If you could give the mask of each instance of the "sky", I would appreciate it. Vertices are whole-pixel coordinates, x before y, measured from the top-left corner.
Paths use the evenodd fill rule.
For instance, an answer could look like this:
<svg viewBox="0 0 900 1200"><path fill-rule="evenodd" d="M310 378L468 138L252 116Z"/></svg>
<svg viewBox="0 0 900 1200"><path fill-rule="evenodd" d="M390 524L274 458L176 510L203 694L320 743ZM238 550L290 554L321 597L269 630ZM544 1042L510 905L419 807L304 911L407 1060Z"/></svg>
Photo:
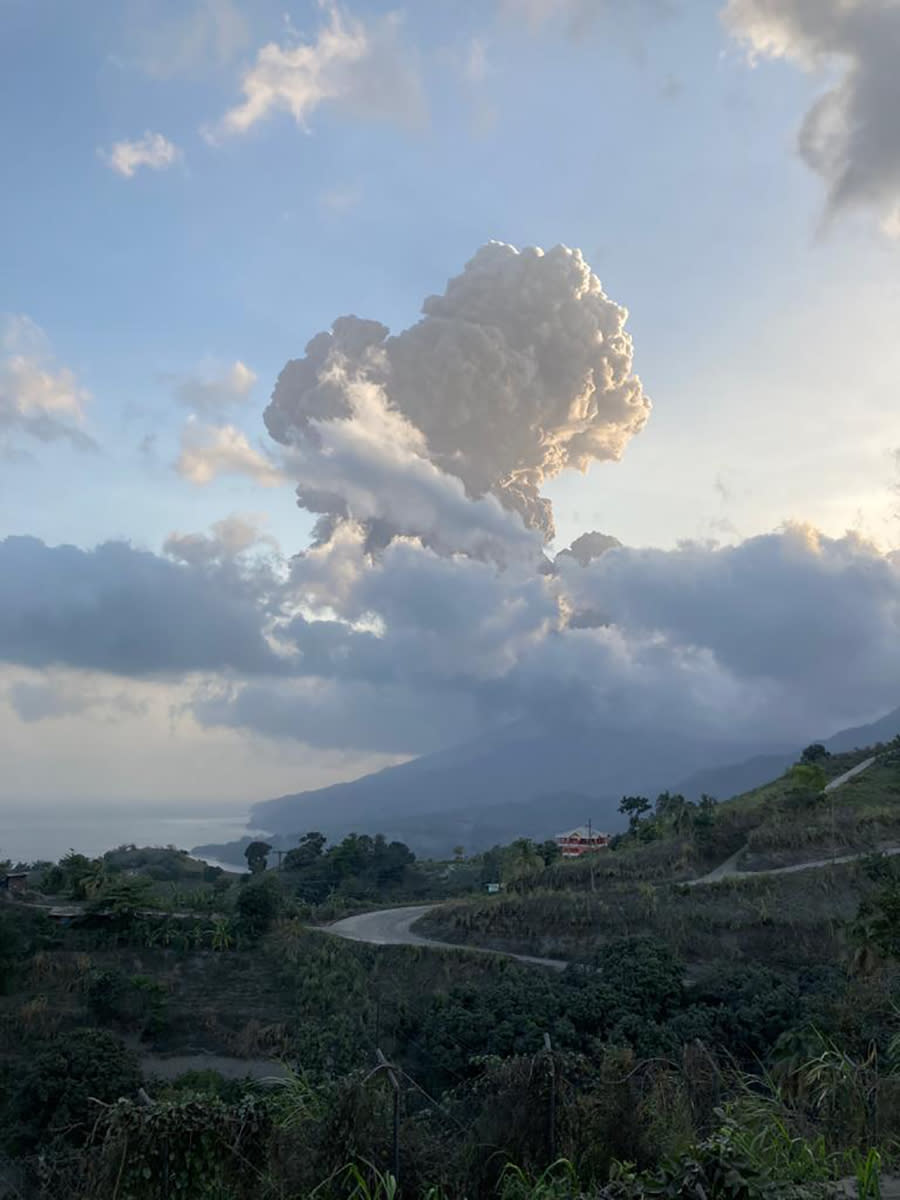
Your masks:
<svg viewBox="0 0 900 1200"><path fill-rule="evenodd" d="M211 811L348 778L561 706L579 720L679 721L742 732L749 744L829 731L900 704L898 531L900 139L897 125L900 4L888 0L434 0L271 3L265 0L98 0L86 8L52 0L0 0L0 131L9 181L0 194L0 677L1 803ZM590 530L619 541L608 553L559 554Z"/></svg>

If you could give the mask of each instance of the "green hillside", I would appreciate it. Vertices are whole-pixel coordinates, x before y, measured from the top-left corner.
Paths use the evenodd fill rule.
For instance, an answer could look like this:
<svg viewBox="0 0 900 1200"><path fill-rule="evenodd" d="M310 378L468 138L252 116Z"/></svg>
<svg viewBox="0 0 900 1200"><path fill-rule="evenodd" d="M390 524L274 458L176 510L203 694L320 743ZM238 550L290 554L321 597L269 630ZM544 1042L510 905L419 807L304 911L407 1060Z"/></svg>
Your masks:
<svg viewBox="0 0 900 1200"><path fill-rule="evenodd" d="M654 802L633 796L623 805L632 812L630 832L614 840L610 849L583 859L544 867L537 861L508 882L502 895L461 900L435 909L419 924L422 931L442 940L560 958L593 959L610 938L636 934L661 936L691 963L715 960L823 964L848 951L846 922L873 885L868 857L900 846L900 749L896 742L818 758L813 766L802 764L769 783L723 803L691 803L665 792ZM872 766L829 793L821 787L875 756ZM822 861L823 868L777 874L772 871ZM714 872L726 862L729 872L716 881Z"/></svg>

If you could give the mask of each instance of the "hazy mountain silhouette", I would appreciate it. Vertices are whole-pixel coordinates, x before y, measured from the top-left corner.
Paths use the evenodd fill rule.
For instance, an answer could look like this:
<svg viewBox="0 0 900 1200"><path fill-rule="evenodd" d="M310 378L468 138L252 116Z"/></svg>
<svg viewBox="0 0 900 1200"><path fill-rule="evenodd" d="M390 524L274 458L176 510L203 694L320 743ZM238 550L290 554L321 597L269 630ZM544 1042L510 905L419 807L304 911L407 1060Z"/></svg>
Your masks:
<svg viewBox="0 0 900 1200"><path fill-rule="evenodd" d="M349 782L280 797L254 805L250 825L276 835L276 843L293 844L295 834L318 828L332 840L352 831L379 832L407 842L418 854L444 855L459 843L470 853L519 836L543 838L589 819L612 833L625 826L617 808L624 793L654 795L666 788L696 799L705 791L721 800L768 782L797 760L802 746L758 747L688 738L666 730L643 731L570 725L547 732L522 724ZM900 707L872 724L846 729L822 741L835 752L888 740L900 732ZM240 861L242 842L232 845L232 861ZM202 848L221 857L225 847Z"/></svg>

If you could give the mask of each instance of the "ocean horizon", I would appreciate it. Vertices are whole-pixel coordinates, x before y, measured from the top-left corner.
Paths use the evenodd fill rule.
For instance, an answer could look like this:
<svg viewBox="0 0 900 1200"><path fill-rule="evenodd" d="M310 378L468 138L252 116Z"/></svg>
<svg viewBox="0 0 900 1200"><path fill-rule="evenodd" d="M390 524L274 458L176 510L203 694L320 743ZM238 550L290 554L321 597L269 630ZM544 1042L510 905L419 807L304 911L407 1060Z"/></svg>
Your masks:
<svg viewBox="0 0 900 1200"><path fill-rule="evenodd" d="M0 858L27 862L42 859L57 860L71 849L93 857L122 844L170 846L189 851L195 845L233 841L248 833L248 805L205 808L195 805L192 812L190 802L155 809L146 802L91 803L38 801L32 802L0 800Z"/></svg>

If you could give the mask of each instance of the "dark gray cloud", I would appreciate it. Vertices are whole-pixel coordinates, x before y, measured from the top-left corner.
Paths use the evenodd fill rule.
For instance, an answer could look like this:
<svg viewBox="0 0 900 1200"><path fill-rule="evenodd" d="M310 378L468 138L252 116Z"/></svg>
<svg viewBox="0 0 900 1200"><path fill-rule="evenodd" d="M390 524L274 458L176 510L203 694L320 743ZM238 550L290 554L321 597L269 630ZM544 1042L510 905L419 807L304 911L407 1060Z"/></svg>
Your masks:
<svg viewBox="0 0 900 1200"><path fill-rule="evenodd" d="M732 547L685 544L673 551L623 549L603 556L584 569L564 568L565 586L576 606L598 607L626 640L658 636L673 652L702 650L712 656L721 670L751 693L755 687L774 689L805 712L816 713L820 723L859 713L870 714L900 701L900 572L897 562L854 534L831 540L807 526L794 525L781 532L753 538ZM781 711L774 710L772 722L782 719Z"/></svg>
<svg viewBox="0 0 900 1200"><path fill-rule="evenodd" d="M851 207L864 206L875 209L887 234L900 237L900 80L900 7L895 0L729 0L722 13L727 26L756 56L789 59L808 70L837 66L838 80L819 97L803 118L796 143L801 157L825 180L829 216Z"/></svg>
<svg viewBox="0 0 900 1200"><path fill-rule="evenodd" d="M267 684L250 687L246 700L238 687L204 707L201 718L297 738L327 737L325 744L375 749L418 751L461 740L472 730L527 717L542 725L571 721L635 728L650 723L734 742L768 740L779 744L876 715L900 699L900 563L854 535L832 540L799 526L729 547L690 543L668 552L611 547L597 557L560 555L550 575L524 563L503 569L465 556L446 557L411 539L395 540L377 556L366 551L364 530L345 526L335 540L295 560L290 588L306 607L280 628L279 636L292 652L296 681L279 683L267 702ZM369 726L362 697L384 696L385 706ZM340 722L330 734L323 731L327 713ZM406 720L418 701L421 719ZM342 695L348 697L345 718L340 720ZM407 723L388 734L394 719Z"/></svg>
<svg viewBox="0 0 900 1200"><path fill-rule="evenodd" d="M248 583L235 568L205 570L176 563L122 543L110 542L88 552L69 545L50 547L34 537L10 537L0 542L0 660L35 667L64 665L136 676L197 671L232 670L245 673L282 672L284 666L263 638L264 608L257 580Z"/></svg>

